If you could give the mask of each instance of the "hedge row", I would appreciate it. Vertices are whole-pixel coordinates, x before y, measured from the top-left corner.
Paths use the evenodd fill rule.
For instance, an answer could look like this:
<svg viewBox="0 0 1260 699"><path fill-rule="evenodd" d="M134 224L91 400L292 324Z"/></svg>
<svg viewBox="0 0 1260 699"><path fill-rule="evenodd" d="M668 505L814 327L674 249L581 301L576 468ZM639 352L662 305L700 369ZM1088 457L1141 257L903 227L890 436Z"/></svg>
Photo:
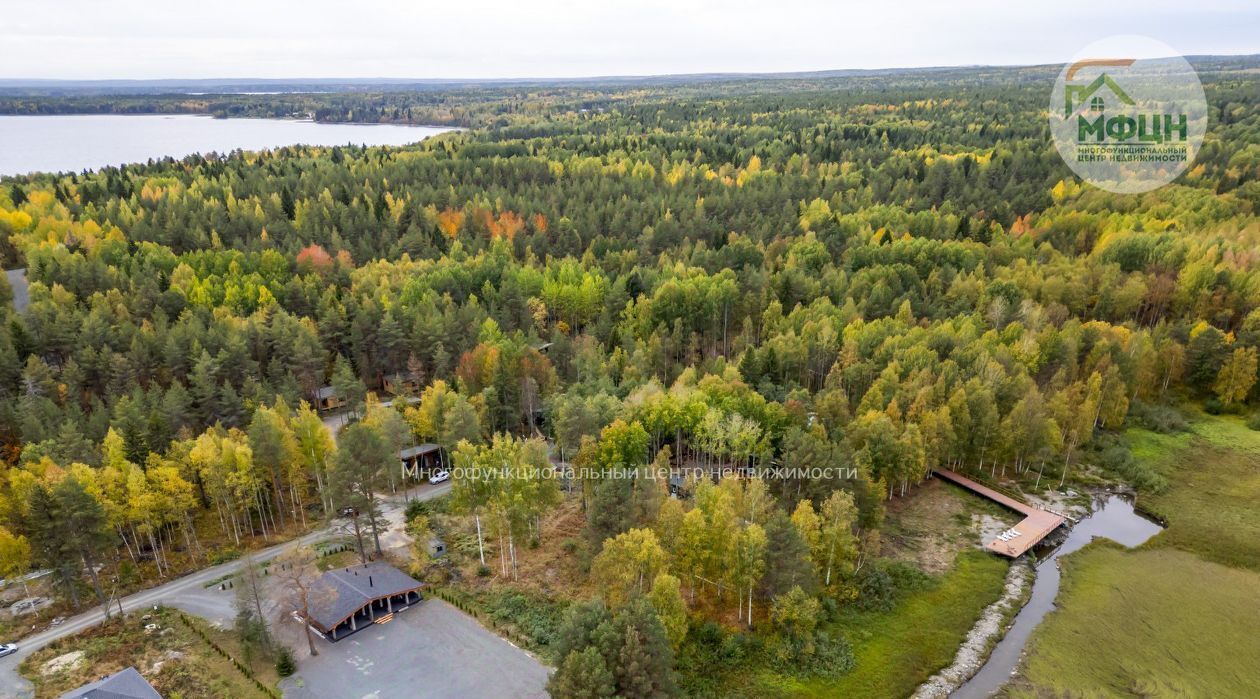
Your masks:
<svg viewBox="0 0 1260 699"><path fill-rule="evenodd" d="M265 685L254 676L253 672L242 663L229 654L214 641L197 625L191 622L184 613L180 611L179 618L184 625L195 633L216 652L224 658L230 661L244 677L254 684L259 691L274 699L281 699L281 693L274 689Z"/></svg>

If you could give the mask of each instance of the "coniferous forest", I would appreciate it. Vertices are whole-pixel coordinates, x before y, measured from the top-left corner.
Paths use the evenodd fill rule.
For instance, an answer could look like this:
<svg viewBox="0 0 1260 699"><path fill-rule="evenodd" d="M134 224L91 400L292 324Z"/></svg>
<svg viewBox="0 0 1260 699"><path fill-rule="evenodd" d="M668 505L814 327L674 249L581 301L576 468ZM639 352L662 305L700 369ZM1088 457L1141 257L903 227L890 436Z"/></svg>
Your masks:
<svg viewBox="0 0 1260 699"><path fill-rule="evenodd" d="M1193 166L1173 184L1142 195L1111 194L1078 181L1054 150L1045 120L1047 69L982 69L701 81L511 85L297 95L0 97L0 113L177 112L459 126L410 147L288 147L0 180L0 260L26 271L27 293L0 289L0 577L51 568L59 596L81 609L299 534L356 506L375 535L380 501L411 486L394 455L412 444L438 443L456 471L449 501L408 511L416 531L443 530L457 565L413 569L499 620L553 667L552 695L644 697L815 692L867 667L855 618L887 612L932 576L887 556L901 534L886 523L939 467L1036 494L1119 484L1164 493L1174 475L1135 456L1126 431L1168 435L1186 430L1187 415L1222 415L1260 430L1260 82L1254 62L1208 58L1197 62L1209 104L1209 132ZM320 400L331 393L346 403L349 426L327 431ZM650 478L650 473L721 470L727 477ZM545 476L548 464L579 467L569 480ZM911 689L928 675L903 667Z"/></svg>

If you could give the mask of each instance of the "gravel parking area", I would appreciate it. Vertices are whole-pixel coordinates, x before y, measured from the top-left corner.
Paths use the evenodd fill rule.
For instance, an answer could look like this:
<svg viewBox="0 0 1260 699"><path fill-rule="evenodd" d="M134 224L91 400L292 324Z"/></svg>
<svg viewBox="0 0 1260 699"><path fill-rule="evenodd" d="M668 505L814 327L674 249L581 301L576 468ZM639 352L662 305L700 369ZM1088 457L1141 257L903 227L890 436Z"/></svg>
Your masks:
<svg viewBox="0 0 1260 699"><path fill-rule="evenodd" d="M291 644L300 651L298 673L281 684L285 697L300 699L384 699L408 697L431 699L452 699L469 697L546 698L545 684L550 670L530 655L483 628L478 622L441 600L428 598L396 616L392 622L367 628L334 644L316 637L319 656L312 658L307 654L305 642Z"/></svg>

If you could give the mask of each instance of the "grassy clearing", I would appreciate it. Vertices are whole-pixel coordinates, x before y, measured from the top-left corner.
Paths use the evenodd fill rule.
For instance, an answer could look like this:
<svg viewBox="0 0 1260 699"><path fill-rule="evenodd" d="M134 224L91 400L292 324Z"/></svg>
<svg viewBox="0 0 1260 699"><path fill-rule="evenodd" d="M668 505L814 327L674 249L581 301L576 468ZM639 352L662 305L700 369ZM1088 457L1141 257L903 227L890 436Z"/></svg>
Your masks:
<svg viewBox="0 0 1260 699"><path fill-rule="evenodd" d="M317 567L322 571L351 566L361 563L357 550L348 550L329 554L321 557L317 560Z"/></svg>
<svg viewBox="0 0 1260 699"><path fill-rule="evenodd" d="M1014 697L1051 696L1260 696L1260 677L1252 660L1260 656L1260 604L1260 435L1235 417L1196 414L1188 432L1166 435L1139 429L1129 430L1124 437L1139 466L1165 478L1168 486L1160 492L1139 494L1138 504L1168 520L1168 528L1137 551L1129 551L1104 541L1064 558L1065 570L1057 608L1034 634L1021 678L1007 692Z"/></svg>
<svg viewBox="0 0 1260 699"><path fill-rule="evenodd" d="M1260 574L1204 561L1190 553L1167 548L1128 551L1108 542L1095 544L1067 558L1059 609L1048 617L1034 637L1022 681L1007 691L1011 697L1076 696L1172 696L1235 697L1260 696L1260 676L1253 663L1260 655L1260 637L1254 631L1260 627Z"/></svg>
<svg viewBox="0 0 1260 699"><path fill-rule="evenodd" d="M913 564L927 573L944 573L951 568L958 553L973 547L981 540L975 520L976 515L983 515L1013 525L1020 517L987 499L977 497L940 479L931 479L916 488L911 496L890 501L881 532L881 556Z"/></svg>
<svg viewBox="0 0 1260 699"><path fill-rule="evenodd" d="M854 646L856 665L852 672L837 680L799 681L784 679L767 670L757 678L771 694L807 697L841 697L898 698L908 696L920 683L951 662L958 648L983 610L1000 597L1009 563L979 550L967 550L956 556L954 567L921 590L910 593L889 612L864 612L846 609L830 630L844 634Z"/></svg>
<svg viewBox="0 0 1260 699"><path fill-rule="evenodd" d="M749 673L739 690L748 696L821 697L905 697L935 672L948 665L983 610L1001 596L1009 563L975 548L980 536L972 515L981 514L1012 523L1017 517L999 506L937 479L917 487L910 497L891 500L883 529L885 557L912 564L931 574L924 585L902 592L893 609L864 611L851 607L842 608L836 621L827 630L843 635L852 644L856 662L852 672L837 679L800 679L784 676L771 667L760 667Z"/></svg>
<svg viewBox="0 0 1260 699"><path fill-rule="evenodd" d="M1199 415L1191 424L1191 432L1174 435L1163 435L1143 430L1130 430L1125 437L1140 464L1162 474L1170 484L1163 492L1139 495L1139 504L1166 519L1170 527L1152 542L1152 546L1173 546L1222 564L1260 569L1260 432L1249 430L1239 418Z"/></svg>

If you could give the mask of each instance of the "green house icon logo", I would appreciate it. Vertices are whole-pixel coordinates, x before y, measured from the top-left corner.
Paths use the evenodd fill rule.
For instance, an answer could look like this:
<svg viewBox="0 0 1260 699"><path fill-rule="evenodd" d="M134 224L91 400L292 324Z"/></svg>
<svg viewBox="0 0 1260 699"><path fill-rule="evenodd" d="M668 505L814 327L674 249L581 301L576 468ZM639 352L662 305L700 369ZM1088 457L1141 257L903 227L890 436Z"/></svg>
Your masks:
<svg viewBox="0 0 1260 699"><path fill-rule="evenodd" d="M1193 160L1206 132L1208 107L1195 68L1168 46L1144 37L1126 35L1097 41L1082 50L1057 76L1045 108L1053 144L1072 171L1086 181L1106 191L1121 193L1142 193L1170 183L1184 171Z"/></svg>
<svg viewBox="0 0 1260 699"><path fill-rule="evenodd" d="M1065 99L1064 116L1070 118L1076 111L1083 111L1086 105L1091 112L1101 112L1105 110L1109 100L1113 100L1112 104L1120 104L1128 106L1132 106L1136 103L1121 86L1106 73L1102 73L1087 85L1080 86L1074 85L1066 85L1064 92Z"/></svg>

